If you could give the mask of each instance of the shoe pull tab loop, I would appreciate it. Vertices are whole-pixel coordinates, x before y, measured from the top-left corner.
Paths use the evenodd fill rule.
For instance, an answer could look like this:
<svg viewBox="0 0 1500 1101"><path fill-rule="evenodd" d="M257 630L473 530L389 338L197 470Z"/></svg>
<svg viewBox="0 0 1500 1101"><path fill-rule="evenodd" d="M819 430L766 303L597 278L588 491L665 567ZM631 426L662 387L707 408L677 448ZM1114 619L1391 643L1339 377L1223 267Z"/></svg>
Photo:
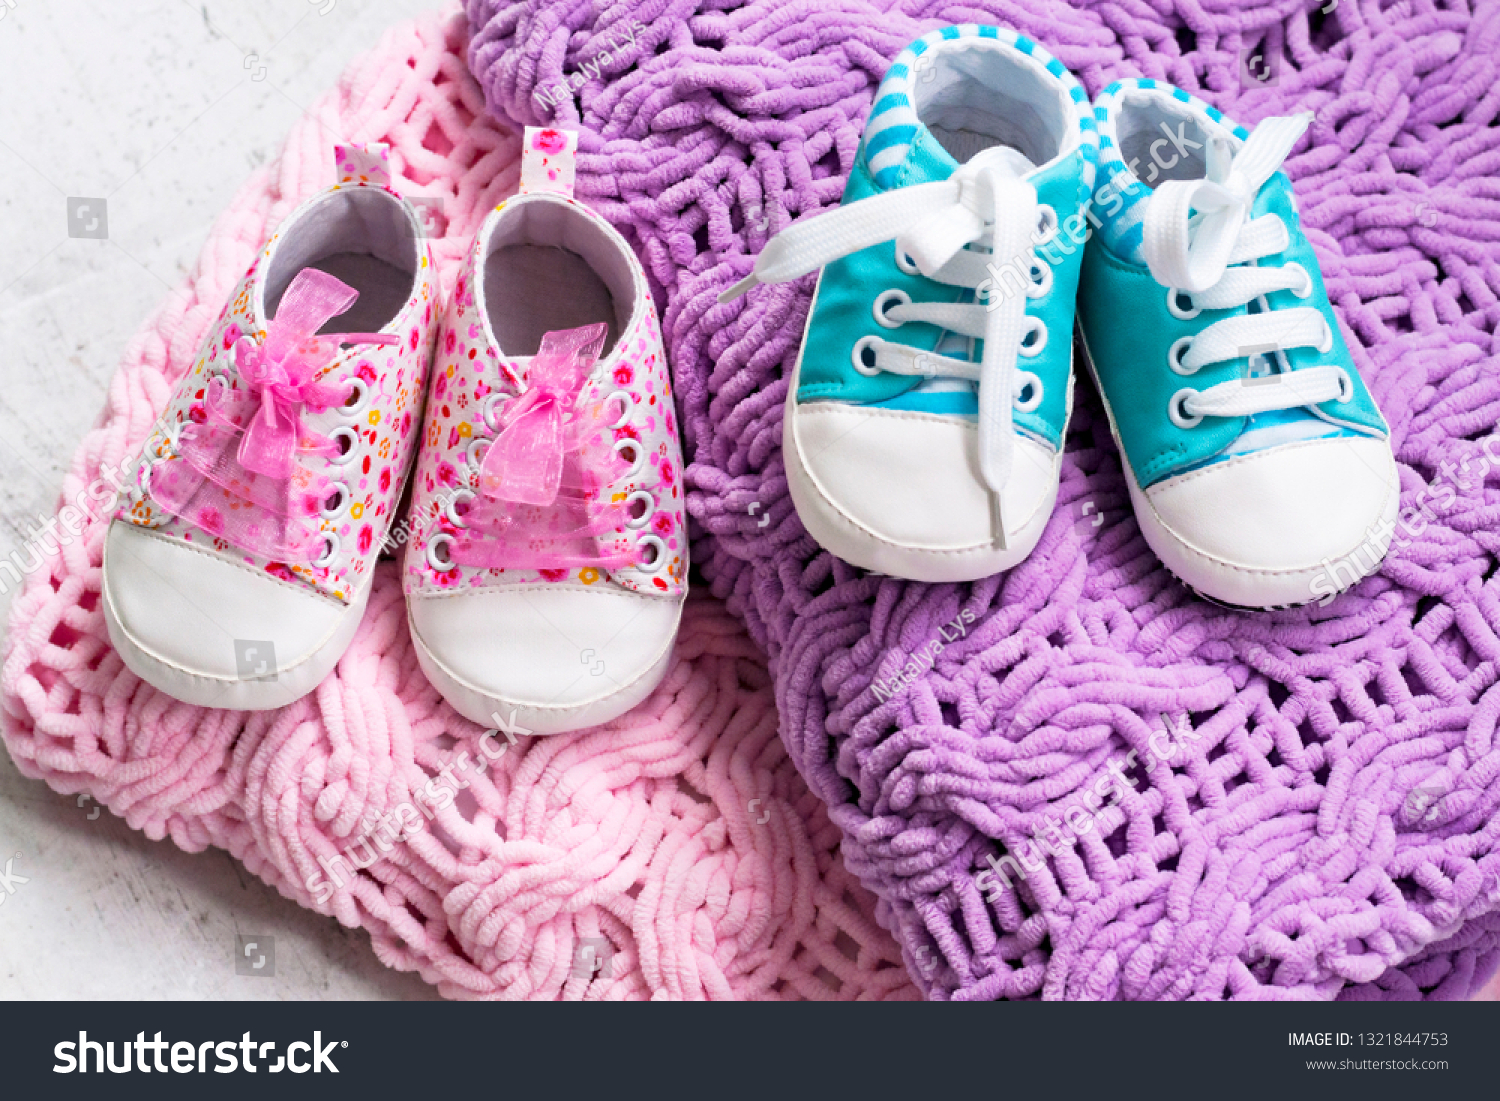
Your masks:
<svg viewBox="0 0 1500 1101"><path fill-rule="evenodd" d="M353 143L335 145L337 183L341 185L355 185L364 184L386 188L391 188L390 147L382 143Z"/></svg>
<svg viewBox="0 0 1500 1101"><path fill-rule="evenodd" d="M520 189L521 193L551 192L568 198L573 198L578 132L548 127L527 127L523 137L523 144Z"/></svg>

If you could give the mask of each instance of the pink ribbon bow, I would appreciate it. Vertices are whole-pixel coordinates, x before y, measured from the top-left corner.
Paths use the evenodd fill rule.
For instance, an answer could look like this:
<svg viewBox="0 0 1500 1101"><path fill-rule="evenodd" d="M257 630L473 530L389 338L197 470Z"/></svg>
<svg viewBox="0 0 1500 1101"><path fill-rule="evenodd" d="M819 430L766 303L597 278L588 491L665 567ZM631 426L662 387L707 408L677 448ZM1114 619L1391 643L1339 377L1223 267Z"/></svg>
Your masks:
<svg viewBox="0 0 1500 1101"><path fill-rule="evenodd" d="M278 479L290 478L294 469L295 453L302 434L301 413L304 407L320 412L343 401L343 389L315 381L318 373L336 354L340 343L392 345L400 342L399 336L376 334L316 334L330 319L347 311L358 298L358 292L329 274L313 268L302 268L285 291L275 317L268 325L265 343L258 345L248 337L241 337L233 349L239 376L259 404L238 448L238 461L246 470Z"/></svg>
<svg viewBox="0 0 1500 1101"><path fill-rule="evenodd" d="M616 450L613 430L605 423L601 404L578 406L587 378L604 346L608 326L597 324L575 329L546 333L527 371L527 390L507 405L499 435L489 447L480 468L479 487L484 499L467 512L449 551L459 565L487 568L564 569L587 566L611 569L629 565L633 559L626 526L629 519L623 492L607 493L629 470Z"/></svg>
<svg viewBox="0 0 1500 1101"><path fill-rule="evenodd" d="M347 310L359 293L323 271L302 269L287 288L262 345L242 337L233 349L241 385L237 389L218 376L207 386L203 415L184 423L175 452L152 464L148 477L149 495L158 506L233 546L284 563L315 564L324 546L317 520L332 484L326 476L295 464L298 448L330 454L333 440L305 433L301 421L303 408L326 409L343 400L343 387L315 382L318 371L333 361L341 343L400 343L397 336L361 334L315 334L331 318Z"/></svg>
<svg viewBox="0 0 1500 1101"><path fill-rule="evenodd" d="M487 497L543 507L555 503L561 482L564 453L577 448L578 440L570 439L571 413L592 366L603 349L608 327L600 323L579 328L546 333L527 373L527 391L507 405L502 431L487 452L480 470L480 489Z"/></svg>

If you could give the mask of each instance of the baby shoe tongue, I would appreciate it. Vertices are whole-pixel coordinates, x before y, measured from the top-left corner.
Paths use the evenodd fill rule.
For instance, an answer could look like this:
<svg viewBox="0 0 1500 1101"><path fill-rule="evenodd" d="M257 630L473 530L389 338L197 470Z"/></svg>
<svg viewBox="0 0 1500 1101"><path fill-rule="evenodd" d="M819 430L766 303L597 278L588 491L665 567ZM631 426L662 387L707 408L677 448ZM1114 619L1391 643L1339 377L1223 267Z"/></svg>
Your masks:
<svg viewBox="0 0 1500 1101"><path fill-rule="evenodd" d="M898 409L972 417L977 414L976 386L970 382L939 377L923 381L911 390L882 404ZM959 161L918 121L902 173L903 186L946 180L960 167ZM1022 177L1035 170L1035 165L1018 150L1004 146L992 146L975 152L965 163L987 163L1008 175ZM982 343L950 331L942 334L933 349L936 353L963 360L976 360L982 351ZM972 301L972 294L965 294L962 301Z"/></svg>
<svg viewBox="0 0 1500 1101"><path fill-rule="evenodd" d="M992 146L974 154L965 164L978 164L997 170L1002 174L1022 179L1037 167L1019 150L1006 146ZM934 349L937 353L969 359L970 344L968 338L960 334L945 332ZM977 359L980 348L976 343L973 358Z"/></svg>
<svg viewBox="0 0 1500 1101"><path fill-rule="evenodd" d="M1323 420L1304 407L1274 410L1249 416L1240 434L1221 451L1198 465L1206 466L1281 445L1334 436L1354 437L1359 434ZM1205 157L1205 179L1222 184L1228 180L1233 163L1233 150L1227 139L1217 135L1208 142ZM1258 353L1248 357L1244 368L1247 380L1269 376L1274 367L1266 357ZM1270 184L1263 186L1253 202L1249 218L1267 214L1271 199Z"/></svg>

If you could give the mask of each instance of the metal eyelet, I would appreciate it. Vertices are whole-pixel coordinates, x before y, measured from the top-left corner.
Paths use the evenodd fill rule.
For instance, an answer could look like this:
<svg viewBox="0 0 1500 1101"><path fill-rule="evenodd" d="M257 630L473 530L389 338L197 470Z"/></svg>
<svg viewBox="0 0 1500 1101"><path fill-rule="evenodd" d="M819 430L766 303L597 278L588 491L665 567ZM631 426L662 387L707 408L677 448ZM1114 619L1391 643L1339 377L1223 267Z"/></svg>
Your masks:
<svg viewBox="0 0 1500 1101"><path fill-rule="evenodd" d="M1013 406L1018 412L1029 413L1035 411L1042 403L1044 392L1044 386L1039 376L1029 371L1016 371L1015 376L1017 384L1016 395L1013 400ZM1024 396L1029 393L1029 398Z"/></svg>
<svg viewBox="0 0 1500 1101"><path fill-rule="evenodd" d="M352 500L352 495L347 484L340 482L332 482L328 488L338 494L338 503L330 508L326 497L320 511L321 517L326 520L333 520L342 516L350 507Z"/></svg>
<svg viewBox="0 0 1500 1101"><path fill-rule="evenodd" d="M1187 413L1183 407L1183 403L1198 392L1191 388L1185 388L1176 392L1169 401L1168 414L1173 424L1180 428L1191 428L1201 423L1203 417Z"/></svg>
<svg viewBox="0 0 1500 1101"><path fill-rule="evenodd" d="M350 442L347 450L340 449L327 459L331 464L339 466L346 465L354 459L359 447L359 435L352 427L342 426L331 433L329 439L335 441L346 439Z"/></svg>
<svg viewBox="0 0 1500 1101"><path fill-rule="evenodd" d="M871 350L873 359L876 346L881 342L880 338L872 335L861 338L854 346L851 356L851 361L856 371L867 377L874 377L880 373L879 367L871 365L867 366L864 361L864 353L866 349Z"/></svg>
<svg viewBox="0 0 1500 1101"><path fill-rule="evenodd" d="M917 275L921 274L920 270L913 259L905 253L898 241L895 246L895 263L899 270L908 275Z"/></svg>
<svg viewBox="0 0 1500 1101"><path fill-rule="evenodd" d="M341 541L336 532L323 532L322 536L324 543L324 551L312 564L319 568L326 568L332 565L337 558L341 549Z"/></svg>
<svg viewBox="0 0 1500 1101"><path fill-rule="evenodd" d="M1187 292L1172 288L1167 289L1167 308L1173 317L1184 320L1195 318L1202 312L1200 307L1191 304L1187 310L1180 309L1177 302L1178 295L1188 298L1189 303L1193 302L1191 295Z"/></svg>
<svg viewBox="0 0 1500 1101"><path fill-rule="evenodd" d="M888 289L880 294L874 301L872 312L877 323L886 329L894 329L905 323L890 319L886 313L891 302L910 306L912 301L910 295L900 289Z"/></svg>
<svg viewBox="0 0 1500 1101"><path fill-rule="evenodd" d="M1182 364L1181 359L1191 347L1195 339L1191 335L1180 338L1171 345L1168 356L1168 365L1173 372L1181 376L1189 376L1195 374L1199 368L1188 368Z"/></svg>
<svg viewBox="0 0 1500 1101"><path fill-rule="evenodd" d="M466 528L467 524L457 512L457 506L462 503L466 503L473 500L476 495L472 490L464 489L458 489L453 492L444 510L445 516L452 525L461 529Z"/></svg>
<svg viewBox="0 0 1500 1101"><path fill-rule="evenodd" d="M497 391L489 396L485 401L481 411L483 422L491 433L498 434L501 430L499 422L496 417L498 405L509 401L509 395Z"/></svg>
<svg viewBox="0 0 1500 1101"><path fill-rule="evenodd" d="M484 458L484 453L478 449L483 445L487 445L490 441L489 437L478 436L471 440L465 451L466 461L473 470L477 471L481 469Z"/></svg>
<svg viewBox="0 0 1500 1101"><path fill-rule="evenodd" d="M1340 395L1335 400L1342 404L1351 401L1355 395L1355 388L1352 378L1347 370L1339 367L1338 371L1340 387Z"/></svg>
<svg viewBox="0 0 1500 1101"><path fill-rule="evenodd" d="M1041 271L1041 278L1032 278L1029 283L1026 292L1027 297L1034 299L1042 298L1051 291L1053 284L1053 272L1050 264L1040 261L1031 266L1029 274Z"/></svg>
<svg viewBox="0 0 1500 1101"><path fill-rule="evenodd" d="M1292 262L1284 265L1284 270L1295 270L1301 273L1303 280L1303 289L1291 289L1294 296L1300 299L1306 299L1311 295L1314 289L1313 279L1301 263Z"/></svg>
<svg viewBox="0 0 1500 1101"><path fill-rule="evenodd" d="M640 538L638 544L641 548L652 547L656 551L649 562L642 560L637 562L637 568L644 572L652 574L658 572L667 559L667 549L665 543L658 537L654 535L645 535Z"/></svg>
<svg viewBox="0 0 1500 1101"><path fill-rule="evenodd" d="M630 464L629 469L621 475L622 480L633 478L639 474L645 463L645 450L637 439L625 438L615 442L613 450L623 459ZM625 449L633 452L635 458L626 458L624 454Z"/></svg>
<svg viewBox="0 0 1500 1101"><path fill-rule="evenodd" d="M1317 351L1322 354L1326 354L1333 350L1334 338L1332 327L1324 320L1324 335L1323 342L1317 346Z"/></svg>
<svg viewBox="0 0 1500 1101"><path fill-rule="evenodd" d="M349 418L356 417L363 412L368 405L372 394L372 388L361 378L355 376L349 380L355 390L340 409L340 415Z"/></svg>
<svg viewBox="0 0 1500 1101"><path fill-rule="evenodd" d="M451 542L451 537L446 533L439 532L432 536L426 549L426 559L429 566L437 573L447 573L457 568L457 563L451 559L451 554L447 549ZM445 556L440 559L436 553L439 547L443 548Z"/></svg>
<svg viewBox="0 0 1500 1101"><path fill-rule="evenodd" d="M1027 316L1027 329L1021 340L1018 350L1019 355L1029 358L1039 355L1046 346L1048 338L1048 331L1046 325L1040 318ZM1031 343L1027 343L1027 337L1033 337Z"/></svg>
<svg viewBox="0 0 1500 1101"><path fill-rule="evenodd" d="M1053 207L1047 204L1038 204L1038 237L1037 244L1044 246L1054 240L1058 234L1060 226L1057 213Z"/></svg>
<svg viewBox="0 0 1500 1101"><path fill-rule="evenodd" d="M629 516L625 525L632 530L640 530L649 524L656 510L656 502L652 494L644 490L636 490L630 494L626 501L626 508L628 513L633 513L633 505L639 499L644 505L640 517Z"/></svg>
<svg viewBox="0 0 1500 1101"><path fill-rule="evenodd" d="M624 390L616 390L605 399L605 408L608 409L609 403L619 399L621 406L621 412L618 418L607 426L612 430L617 430L623 427L629 422L630 416L635 407L635 399L630 393Z"/></svg>

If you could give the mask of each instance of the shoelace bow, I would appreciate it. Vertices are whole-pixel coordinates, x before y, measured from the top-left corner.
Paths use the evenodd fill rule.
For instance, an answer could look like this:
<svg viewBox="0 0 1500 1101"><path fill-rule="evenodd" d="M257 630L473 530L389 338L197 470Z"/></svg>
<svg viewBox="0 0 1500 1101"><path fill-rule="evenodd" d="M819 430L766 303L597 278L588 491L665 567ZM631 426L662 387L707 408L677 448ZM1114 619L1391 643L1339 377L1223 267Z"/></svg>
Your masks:
<svg viewBox="0 0 1500 1101"><path fill-rule="evenodd" d="M873 196L790 227L773 237L758 256L753 273L720 296L721 303L734 299L758 283L780 283L795 279L842 257L894 239L897 249L909 256L923 275L939 283L976 290L989 279L989 261L1007 262L1030 253L1040 211L1035 186L1020 177L1012 152L999 147L979 153L944 181L916 185ZM875 369L901 375L951 377L979 383L979 468L992 500L992 536L998 548L1006 545L999 498L1011 472L1014 450L1012 406L1022 387L1015 364L1027 326L1024 295L991 293L987 303L900 304L885 311L894 323L926 322L953 333L983 340L983 356L978 364L884 340L874 342Z"/></svg>
<svg viewBox="0 0 1500 1101"><path fill-rule="evenodd" d="M1153 192L1144 217L1142 251L1153 277L1164 287L1190 294L1195 308L1226 309L1245 305L1272 291L1292 290L1303 296L1312 289L1311 275L1294 264L1271 269L1255 266L1254 261L1286 249L1290 232L1277 215L1248 218L1258 192L1279 168L1312 119L1311 113L1263 120L1235 156L1226 141L1217 138L1208 143L1205 179L1163 182ZM1313 307L1293 307L1227 318L1205 327L1176 359L1185 375L1207 365L1245 356L1250 349L1263 353L1299 347L1331 348L1332 335L1321 312ZM1344 395L1343 371L1335 367L1318 365L1285 372L1247 384L1236 379L1190 394L1181 406L1189 416L1243 416L1322 403Z"/></svg>
<svg viewBox="0 0 1500 1101"><path fill-rule="evenodd" d="M487 451L480 470L480 488L485 497L531 505L552 506L560 491L564 453L580 448L579 427L573 412L590 370L603 348L608 326L601 323L570 330L548 332L528 368L524 393L506 405L500 433Z"/></svg>
<svg viewBox="0 0 1500 1101"><path fill-rule="evenodd" d="M246 470L277 479L291 478L295 465L295 453L302 434L301 413L305 407L320 412L345 400L342 388L319 383L317 377L343 343L389 345L401 342L396 335L359 333L315 335L330 319L349 310L360 294L326 272L304 267L286 289L275 318L267 325L267 337L259 346L248 336L240 338L233 350L239 377L259 405L245 431L236 457Z"/></svg>
<svg viewBox="0 0 1500 1101"><path fill-rule="evenodd" d="M157 463L143 485L158 506L241 549L279 561L305 563L315 561L322 536L315 521L332 484L328 478L297 467L298 449L328 454L334 441L307 433L302 420L304 410L322 411L345 400L345 388L320 382L317 374L336 357L340 344L398 344L401 338L388 334L318 334L318 329L357 301L358 292L327 273L307 267L289 285L261 344L243 336L234 345L234 359L242 390L210 384L205 395L203 423L182 423L175 448L177 462L169 456Z"/></svg>
<svg viewBox="0 0 1500 1101"><path fill-rule="evenodd" d="M630 472L616 450L599 402L580 405L580 399L607 338L607 325L598 324L546 333L527 369L525 390L506 404L497 435L487 449L479 471L480 498L466 514L449 552L455 564L486 568L564 569L589 566L616 570L633 564L625 531L630 518L628 507L608 490Z"/></svg>

